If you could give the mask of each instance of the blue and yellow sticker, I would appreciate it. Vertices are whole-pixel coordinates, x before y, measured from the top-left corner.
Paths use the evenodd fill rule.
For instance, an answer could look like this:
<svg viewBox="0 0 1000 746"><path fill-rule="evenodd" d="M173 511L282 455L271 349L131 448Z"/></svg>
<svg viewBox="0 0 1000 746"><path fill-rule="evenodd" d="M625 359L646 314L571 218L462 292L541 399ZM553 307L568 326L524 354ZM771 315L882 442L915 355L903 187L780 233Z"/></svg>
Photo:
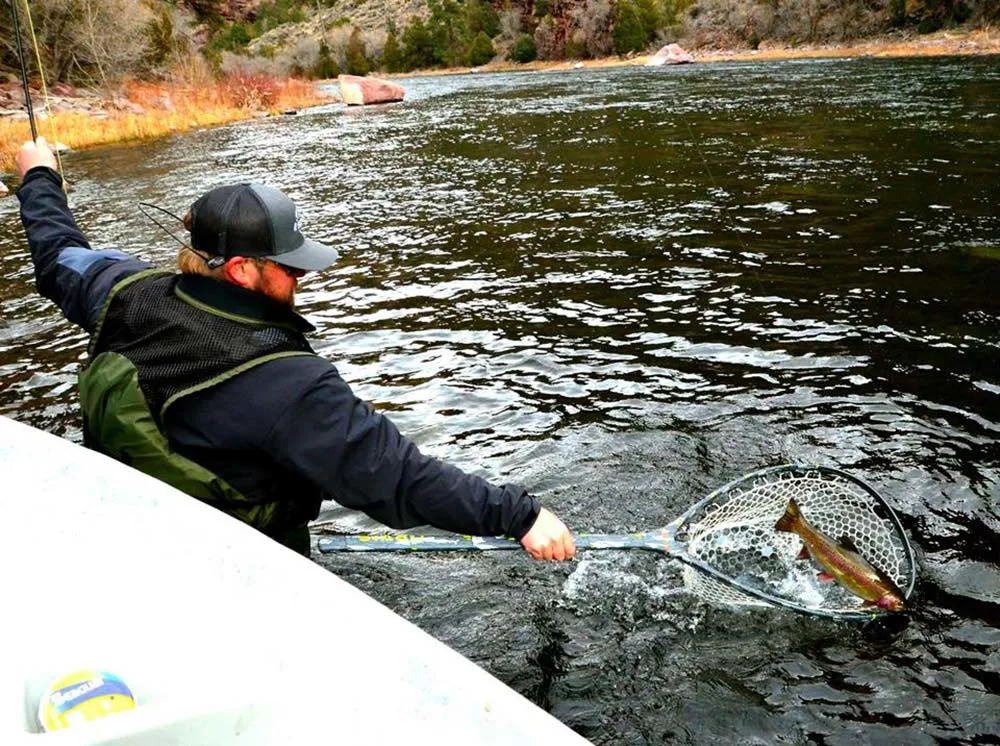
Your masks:
<svg viewBox="0 0 1000 746"><path fill-rule="evenodd" d="M131 691L120 678L110 673L86 669L76 671L57 680L46 690L39 705L39 721L47 733L118 712L133 709L137 701Z"/></svg>

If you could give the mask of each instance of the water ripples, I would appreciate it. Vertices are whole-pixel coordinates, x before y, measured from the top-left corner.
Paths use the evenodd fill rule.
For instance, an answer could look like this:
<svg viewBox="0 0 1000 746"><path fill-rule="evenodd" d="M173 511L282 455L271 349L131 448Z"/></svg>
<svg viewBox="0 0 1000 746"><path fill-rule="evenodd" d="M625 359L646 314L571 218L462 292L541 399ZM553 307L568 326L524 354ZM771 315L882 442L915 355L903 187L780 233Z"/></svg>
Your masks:
<svg viewBox="0 0 1000 746"><path fill-rule="evenodd" d="M425 450L495 479L523 482L578 530L621 532L662 526L699 497L751 468L791 460L840 465L873 482L897 508L922 557L917 612L906 629L849 628L768 611L748 613L706 608L682 590L676 566L653 557L615 553L553 568L516 557L324 557L322 562L514 686L597 743L816 742L991 743L999 738L1000 633L998 383L1000 221L991 187L1000 157L1000 68L985 60L847 60L408 78L406 105L357 110L334 106L148 144L75 154L68 159L74 211L95 246L115 246L170 263L175 247L134 208L147 200L181 213L202 190L232 180L257 180L280 186L302 205L306 232L342 248L335 270L303 280L298 304L316 326L316 349ZM73 383L87 340L34 293L13 199L0 204L0 312L0 412L79 440Z"/></svg>

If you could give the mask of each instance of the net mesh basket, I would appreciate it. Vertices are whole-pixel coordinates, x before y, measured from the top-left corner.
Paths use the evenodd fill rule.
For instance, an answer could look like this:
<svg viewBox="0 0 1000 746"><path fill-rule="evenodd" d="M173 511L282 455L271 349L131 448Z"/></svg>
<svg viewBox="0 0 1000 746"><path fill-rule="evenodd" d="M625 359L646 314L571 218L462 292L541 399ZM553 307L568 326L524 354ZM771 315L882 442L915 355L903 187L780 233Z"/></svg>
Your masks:
<svg viewBox="0 0 1000 746"><path fill-rule="evenodd" d="M777 531L774 526L794 497L805 520L821 532L837 540L847 536L864 558L903 588L909 587L913 575L912 559L905 537L900 533L888 507L877 495L836 471L814 470L768 472L720 491L687 520L677 538L687 542L687 553L742 585L803 608L837 612L861 612L865 602L836 583L818 581L818 565L799 559L803 544L796 534ZM708 602L736 606L769 606L773 603L685 566L682 577L687 588Z"/></svg>

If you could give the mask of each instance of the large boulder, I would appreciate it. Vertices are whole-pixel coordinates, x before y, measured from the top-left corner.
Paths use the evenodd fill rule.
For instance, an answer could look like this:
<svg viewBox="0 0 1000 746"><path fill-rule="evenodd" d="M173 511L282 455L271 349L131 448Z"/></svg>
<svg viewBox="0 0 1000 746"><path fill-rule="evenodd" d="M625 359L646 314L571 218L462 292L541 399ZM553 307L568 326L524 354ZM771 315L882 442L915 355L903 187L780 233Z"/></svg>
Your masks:
<svg viewBox="0 0 1000 746"><path fill-rule="evenodd" d="M653 56L646 62L647 66L660 66L666 64L682 64L695 62L693 56L677 44L673 43L663 47Z"/></svg>
<svg viewBox="0 0 1000 746"><path fill-rule="evenodd" d="M362 105L402 101L404 97L404 90L402 86L381 79L348 75L339 75L338 80L342 100L349 105Z"/></svg>

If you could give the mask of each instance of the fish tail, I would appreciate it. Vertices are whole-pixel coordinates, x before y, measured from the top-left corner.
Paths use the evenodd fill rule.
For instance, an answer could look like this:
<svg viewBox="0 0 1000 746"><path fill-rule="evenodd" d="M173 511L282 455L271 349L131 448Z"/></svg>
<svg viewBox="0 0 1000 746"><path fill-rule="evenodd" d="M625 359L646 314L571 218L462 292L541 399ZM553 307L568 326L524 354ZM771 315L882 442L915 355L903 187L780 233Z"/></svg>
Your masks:
<svg viewBox="0 0 1000 746"><path fill-rule="evenodd" d="M785 512L775 525L775 530L786 532L795 532L797 526L801 519L801 514L794 498L790 498Z"/></svg>

